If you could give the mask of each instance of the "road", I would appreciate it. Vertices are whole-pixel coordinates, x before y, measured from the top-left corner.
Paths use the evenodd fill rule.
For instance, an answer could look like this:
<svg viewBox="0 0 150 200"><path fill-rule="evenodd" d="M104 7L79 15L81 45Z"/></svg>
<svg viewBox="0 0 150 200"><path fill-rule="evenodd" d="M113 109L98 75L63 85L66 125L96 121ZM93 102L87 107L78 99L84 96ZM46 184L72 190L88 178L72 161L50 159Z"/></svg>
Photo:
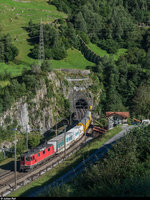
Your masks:
<svg viewBox="0 0 150 200"><path fill-rule="evenodd" d="M105 143L104 145L110 144L114 142L119 139L125 135L126 135L127 132L131 129L135 127L135 125L131 125L131 126L124 127L123 130L116 135L114 136Z"/></svg>

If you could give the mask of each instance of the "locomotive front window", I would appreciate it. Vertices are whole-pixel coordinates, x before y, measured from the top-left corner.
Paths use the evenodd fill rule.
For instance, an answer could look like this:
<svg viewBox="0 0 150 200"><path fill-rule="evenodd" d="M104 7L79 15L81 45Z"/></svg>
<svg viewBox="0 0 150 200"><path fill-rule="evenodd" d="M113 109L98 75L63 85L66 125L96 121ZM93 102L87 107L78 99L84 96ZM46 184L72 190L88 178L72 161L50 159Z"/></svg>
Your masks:
<svg viewBox="0 0 150 200"><path fill-rule="evenodd" d="M50 148L48 148L48 151L50 151Z"/></svg>
<svg viewBox="0 0 150 200"><path fill-rule="evenodd" d="M43 154L45 154L45 151L43 151Z"/></svg>
<svg viewBox="0 0 150 200"><path fill-rule="evenodd" d="M32 161L32 157L28 157L27 156L26 161Z"/></svg>
<svg viewBox="0 0 150 200"><path fill-rule="evenodd" d="M37 156L38 158L40 155L40 153L38 153Z"/></svg>

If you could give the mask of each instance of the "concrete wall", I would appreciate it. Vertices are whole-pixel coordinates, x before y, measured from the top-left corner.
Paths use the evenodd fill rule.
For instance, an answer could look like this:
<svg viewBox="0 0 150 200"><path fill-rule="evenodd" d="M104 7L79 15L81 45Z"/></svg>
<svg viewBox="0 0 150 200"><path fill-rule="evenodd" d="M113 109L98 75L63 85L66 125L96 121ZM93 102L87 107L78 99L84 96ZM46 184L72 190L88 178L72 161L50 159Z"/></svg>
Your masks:
<svg viewBox="0 0 150 200"><path fill-rule="evenodd" d="M122 124L127 124L128 123L127 118L123 118L122 116L116 115L110 115L112 116L108 117L108 129L112 129L115 125Z"/></svg>

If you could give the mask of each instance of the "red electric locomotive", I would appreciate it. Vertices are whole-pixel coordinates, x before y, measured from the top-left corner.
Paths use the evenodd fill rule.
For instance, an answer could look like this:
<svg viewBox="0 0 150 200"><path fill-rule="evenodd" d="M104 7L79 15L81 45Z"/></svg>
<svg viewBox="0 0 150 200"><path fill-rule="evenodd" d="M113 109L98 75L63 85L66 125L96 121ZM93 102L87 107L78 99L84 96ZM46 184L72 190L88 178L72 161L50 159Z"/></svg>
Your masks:
<svg viewBox="0 0 150 200"><path fill-rule="evenodd" d="M39 164L44 160L55 154L54 145L50 144L42 144L44 145L40 145L34 148L28 152L25 152L25 153L21 155L20 166L20 171L27 171L31 169Z"/></svg>

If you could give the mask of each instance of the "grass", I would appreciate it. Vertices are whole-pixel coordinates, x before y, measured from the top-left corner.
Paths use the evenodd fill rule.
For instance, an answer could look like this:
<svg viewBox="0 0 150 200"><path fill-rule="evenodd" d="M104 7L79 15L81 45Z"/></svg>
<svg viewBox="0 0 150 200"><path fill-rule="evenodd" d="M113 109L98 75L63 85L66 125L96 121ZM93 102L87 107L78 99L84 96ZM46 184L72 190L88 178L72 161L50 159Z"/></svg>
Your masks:
<svg viewBox="0 0 150 200"><path fill-rule="evenodd" d="M104 50L100 48L94 44L90 42L88 45L89 49L90 49L95 53L101 57L108 56L109 56L109 55L106 50Z"/></svg>
<svg viewBox="0 0 150 200"><path fill-rule="evenodd" d="M22 73L23 68L30 69L29 65L25 65L21 64L20 65L16 65L13 63L12 63L8 65L4 63L0 63L0 73L4 73L6 71L12 75L13 77L21 75Z"/></svg>
<svg viewBox="0 0 150 200"><path fill-rule="evenodd" d="M118 50L113 56L115 61L117 61L121 55L125 55L127 51L127 49L123 48L122 48L118 49Z"/></svg>
<svg viewBox="0 0 150 200"><path fill-rule="evenodd" d="M87 66L94 66L95 64L85 59L81 52L76 49L69 49L67 52L68 56L64 59L62 60L52 60L51 63L52 68L57 68L55 69L59 68L72 69L86 69Z"/></svg>
<svg viewBox="0 0 150 200"><path fill-rule="evenodd" d="M0 73L6 70L11 73L14 77L22 74L22 70L24 67L28 69L33 62L37 62L37 60L33 59L28 56L30 49L34 47L28 43L27 39L29 38L28 34L23 27L26 27L32 18L33 23L40 24L41 17L44 23L51 22L58 18L67 18L67 15L61 12L57 11L56 7L52 5L48 4L46 0L0 0L0 22L2 31L2 34L10 34L12 39L12 43L19 49L19 54L16 58L16 61L21 64L10 63L6 65L7 64L0 63ZM51 60L51 65L53 69L56 68L82 69L84 69L88 66L94 66L95 64L86 60L81 53L77 50L73 49L69 49L67 58L60 60ZM96 44L89 43L89 48L98 55L102 57L110 55L106 52L108 51L103 50L95 45ZM113 56L116 61L121 54L125 53L126 49L119 49L117 53ZM0 83L5 86L6 83ZM39 35L36 36L39 37Z"/></svg>
<svg viewBox="0 0 150 200"><path fill-rule="evenodd" d="M11 84L10 83L9 81L0 81L0 87L4 88L5 87Z"/></svg>
<svg viewBox="0 0 150 200"><path fill-rule="evenodd" d="M57 18L64 18L68 17L64 13L57 11L56 7L52 5L49 5L46 0L23 0L1 0L0 3L0 23L2 30L2 34L6 34L8 33L10 34L12 39L12 43L19 49L19 54L16 59L20 61L25 65L29 65L33 63L34 59L30 58L28 55L29 52L32 47L27 41L28 37L28 34L23 27L27 26L31 18L33 22L33 23L40 24L40 21L42 17L43 23L51 22Z"/></svg>
<svg viewBox="0 0 150 200"><path fill-rule="evenodd" d="M90 49L95 53L101 57L107 56L105 57L113 56L114 60L117 61L120 56L125 54L127 50L127 49L122 48L118 49L118 51L114 54L108 54L107 51L100 48L94 44L90 42L88 45L89 49Z"/></svg>
<svg viewBox="0 0 150 200"><path fill-rule="evenodd" d="M43 186L46 185L51 182L65 173L70 169L71 169L80 162L86 157L92 153L97 149L101 147L107 140L111 138L122 130L123 129L119 126L111 130L101 137L95 139L89 143L88 143L81 149L74 154L65 161L36 180L20 188L9 195L8 196L18 197L21 196L29 196L30 194L38 189Z"/></svg>

